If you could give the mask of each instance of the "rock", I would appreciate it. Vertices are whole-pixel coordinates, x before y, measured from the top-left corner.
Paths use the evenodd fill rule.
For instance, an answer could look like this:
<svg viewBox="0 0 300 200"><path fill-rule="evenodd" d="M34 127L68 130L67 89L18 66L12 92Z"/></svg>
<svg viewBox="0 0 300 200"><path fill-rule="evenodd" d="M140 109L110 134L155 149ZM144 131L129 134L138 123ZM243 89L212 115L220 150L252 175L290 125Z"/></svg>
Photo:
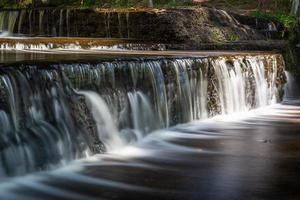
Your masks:
<svg viewBox="0 0 300 200"><path fill-rule="evenodd" d="M247 25L242 24L231 15L225 11L211 8L202 7L200 8L172 9L77 9L64 9L60 10L52 8L47 8L31 10L27 10L21 21L17 20L14 30L15 34L19 31L22 33L31 35L62 36L93 37L99 37L128 38L146 41L170 43L209 43L230 42L242 40L249 40L266 39L261 33Z"/></svg>

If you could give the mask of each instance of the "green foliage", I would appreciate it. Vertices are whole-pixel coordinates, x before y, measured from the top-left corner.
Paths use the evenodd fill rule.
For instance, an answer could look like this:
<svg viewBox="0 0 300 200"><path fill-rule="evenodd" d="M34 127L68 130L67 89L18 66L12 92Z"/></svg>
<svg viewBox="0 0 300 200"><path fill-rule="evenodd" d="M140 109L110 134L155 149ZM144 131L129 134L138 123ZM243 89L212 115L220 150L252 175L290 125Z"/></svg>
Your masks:
<svg viewBox="0 0 300 200"><path fill-rule="evenodd" d="M108 8L111 7L115 8L136 7L148 7L149 5L149 0L36 0L39 4L37 5L42 6L59 6L80 7L84 8L93 7L104 7ZM189 6L194 5L193 1L191 0L152 0L155 7L159 8L164 7L168 7ZM0 7L14 8L19 7L25 7L32 6L32 1L34 0L0 0Z"/></svg>
<svg viewBox="0 0 300 200"><path fill-rule="evenodd" d="M236 34L232 33L234 34L229 35L229 41L234 42L235 42L240 40L240 36Z"/></svg>
<svg viewBox="0 0 300 200"><path fill-rule="evenodd" d="M46 2L51 1L53 0L0 0L0 8L22 8L31 7L33 5L33 1L40 5L44 3L48 3Z"/></svg>
<svg viewBox="0 0 300 200"><path fill-rule="evenodd" d="M299 35L300 37L300 26L299 19L295 16L290 15L278 12L276 13L265 12L259 11L258 10L256 11L251 12L251 15L257 17L257 18L261 18L273 21L279 23L284 27L284 31L287 32L287 35L283 35L283 37L285 37L291 41L297 40Z"/></svg>
<svg viewBox="0 0 300 200"><path fill-rule="evenodd" d="M285 28L291 28L295 27L298 23L298 21L297 17L289 15L282 13L271 13L259 11L258 10L256 11L251 12L251 15L260 18L262 18L270 20L281 23Z"/></svg>
<svg viewBox="0 0 300 200"><path fill-rule="evenodd" d="M16 1L12 0L1 0L0 3L0 7L8 7L15 6L16 5Z"/></svg>

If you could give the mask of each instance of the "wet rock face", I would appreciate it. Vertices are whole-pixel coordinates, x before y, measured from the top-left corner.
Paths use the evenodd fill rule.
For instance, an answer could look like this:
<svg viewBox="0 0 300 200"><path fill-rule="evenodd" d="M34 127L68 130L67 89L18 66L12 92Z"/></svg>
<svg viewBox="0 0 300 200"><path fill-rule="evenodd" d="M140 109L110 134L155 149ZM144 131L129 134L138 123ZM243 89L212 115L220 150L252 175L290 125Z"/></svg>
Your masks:
<svg viewBox="0 0 300 200"><path fill-rule="evenodd" d="M102 153L106 151L104 144L101 141L98 136L96 127L95 122L85 102L85 99L81 97L75 96L77 95L72 95L71 97L70 95L71 114L73 119L74 119L76 126L80 131L82 134L83 132L82 136L84 140L87 144L90 150L93 154ZM85 146L81 147L83 149L84 147Z"/></svg>
<svg viewBox="0 0 300 200"><path fill-rule="evenodd" d="M218 86L217 88L218 82L217 77L213 67L210 65L207 72L208 80L208 86L207 90L208 92L207 99L208 115L210 117L217 116L215 115L221 114L221 107L220 100L218 92Z"/></svg>
<svg viewBox="0 0 300 200"><path fill-rule="evenodd" d="M34 35L61 36L97 37L130 38L149 41L170 42L198 42L205 43L244 40L263 39L264 37L257 32L247 26L241 24L233 17L224 11L210 8L199 8L195 9L181 9L147 10L108 10L86 9L75 10L71 9L63 9L61 10L55 9L23 10L7 11L1 11L0 16L14 24L8 26L16 33Z"/></svg>
<svg viewBox="0 0 300 200"><path fill-rule="evenodd" d="M282 24L263 18L255 17L254 16L242 15L235 13L229 13L242 24L246 25L259 32L265 36L266 37L272 39L282 39L282 32L286 31Z"/></svg>

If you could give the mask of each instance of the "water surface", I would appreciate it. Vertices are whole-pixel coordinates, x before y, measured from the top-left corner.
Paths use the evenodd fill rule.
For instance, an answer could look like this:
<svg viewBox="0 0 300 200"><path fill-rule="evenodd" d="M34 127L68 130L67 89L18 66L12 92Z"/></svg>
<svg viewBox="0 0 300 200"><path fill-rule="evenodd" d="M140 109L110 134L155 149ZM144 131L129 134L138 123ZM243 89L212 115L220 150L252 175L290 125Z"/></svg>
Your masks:
<svg viewBox="0 0 300 200"><path fill-rule="evenodd" d="M299 187L300 149L299 123L300 111L296 83L288 75L289 83L283 104L274 104L278 99L279 88L277 82L280 78L281 58L278 54L251 52L244 52L232 55L232 52L158 52L114 52L108 52L108 58L102 57L101 53L80 51L75 54L46 52L41 53L5 51L9 58L4 57L3 73L1 77L6 94L10 108L7 115L1 115L2 123L12 115L12 125L5 134L21 136L25 133L30 136L16 145L14 140L3 140L10 145L26 149L33 159L28 164L35 172L41 161L35 157L36 138L31 139L37 129L46 136L37 141L48 141L50 151L46 151L46 169L56 168L57 160L47 159L52 156L63 161L68 160L59 169L37 172L24 176L29 170L24 168L25 173L12 165L8 166L21 176L13 178L3 173L0 188L0 199L237 199L291 199L300 197ZM97 125L97 134L106 147L106 153L83 156L84 151L79 148L74 151L64 147L81 146L86 141L78 139L76 135L84 135L72 120L71 111L66 108L72 103L68 95L84 96ZM2 159L10 164L15 155L27 159L17 151L4 151ZM121 137L125 130L136 137L133 140ZM210 105L209 96L219 99L215 105ZM30 108L16 106L23 99ZM22 132L22 119L30 126ZM129 122L120 120L120 116L125 113ZM221 114L209 119L208 113ZM127 108L117 112L112 112L113 108L120 108ZM23 110L28 117L24 119L22 113L18 110ZM119 57L127 54L130 56L124 60ZM204 75L213 69L213 76ZM58 133L57 140L49 133ZM71 59L78 57L78 62L71 62ZM169 77L166 68L173 72ZM53 63L61 55L62 60ZM211 85L214 85L213 95L207 93L212 93ZM33 61L41 56L40 62ZM26 89L19 92L19 86ZM43 129L52 125L53 129ZM18 61L15 56L22 55ZM44 63L52 57L53 61ZM118 78L125 82L120 84Z"/></svg>

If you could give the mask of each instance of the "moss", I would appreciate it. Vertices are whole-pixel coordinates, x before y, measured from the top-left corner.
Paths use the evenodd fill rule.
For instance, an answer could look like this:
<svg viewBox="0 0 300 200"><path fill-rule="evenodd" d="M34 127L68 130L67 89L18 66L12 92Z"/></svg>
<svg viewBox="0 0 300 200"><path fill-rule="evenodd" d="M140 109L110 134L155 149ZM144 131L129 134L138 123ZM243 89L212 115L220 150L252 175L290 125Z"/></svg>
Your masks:
<svg viewBox="0 0 300 200"><path fill-rule="evenodd" d="M239 41L240 40L240 36L234 33L233 33L229 35L229 41L232 42Z"/></svg>
<svg viewBox="0 0 300 200"><path fill-rule="evenodd" d="M210 36L210 38L211 42L216 43L224 42L224 38L222 32L218 30L215 30L211 29Z"/></svg>

